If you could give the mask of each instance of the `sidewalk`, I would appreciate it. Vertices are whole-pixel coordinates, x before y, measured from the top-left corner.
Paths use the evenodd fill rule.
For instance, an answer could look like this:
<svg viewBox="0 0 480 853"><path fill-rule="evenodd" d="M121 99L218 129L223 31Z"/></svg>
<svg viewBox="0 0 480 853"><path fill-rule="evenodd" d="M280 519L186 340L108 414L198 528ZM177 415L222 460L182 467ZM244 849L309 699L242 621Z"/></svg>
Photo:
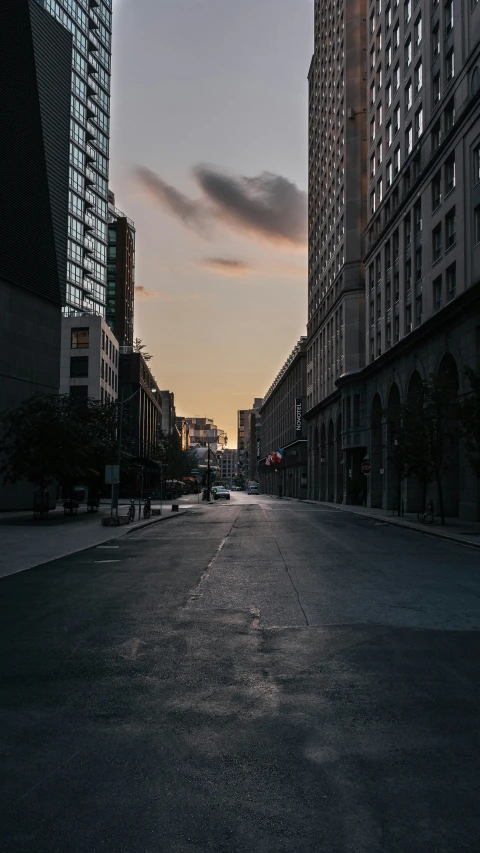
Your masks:
<svg viewBox="0 0 480 853"><path fill-rule="evenodd" d="M433 536L472 547L480 549L480 523L465 521L455 518L446 518L446 525L442 527L438 518L432 525L419 523L416 514L407 513L403 516L393 516L391 510L374 509L362 506L355 506L309 500L301 500L301 502L346 512L354 513L366 517L377 519L379 523L390 524L403 527L427 535Z"/></svg>
<svg viewBox="0 0 480 853"><path fill-rule="evenodd" d="M144 527L184 515L188 510L183 508L173 514L170 503L163 503L163 516L155 516L148 520L142 519L131 524L120 527L102 527L101 518L110 515L110 505L102 504L98 513L87 513L85 505L79 509L78 514L65 516L62 506L50 513L48 518L44 520L34 519L31 511L25 512L0 513L0 578L8 576L85 549L99 545L122 536L129 535ZM127 514L128 505L120 505L121 514Z"/></svg>

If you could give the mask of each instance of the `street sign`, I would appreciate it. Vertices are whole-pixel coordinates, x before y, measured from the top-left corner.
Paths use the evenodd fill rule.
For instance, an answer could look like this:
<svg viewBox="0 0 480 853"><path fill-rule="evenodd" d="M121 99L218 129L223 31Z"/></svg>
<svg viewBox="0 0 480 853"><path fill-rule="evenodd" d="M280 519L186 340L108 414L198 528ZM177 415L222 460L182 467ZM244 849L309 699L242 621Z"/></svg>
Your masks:
<svg viewBox="0 0 480 853"><path fill-rule="evenodd" d="M119 465L105 465L105 484L118 485L120 482L119 469Z"/></svg>
<svg viewBox="0 0 480 853"><path fill-rule="evenodd" d="M362 462L361 466L361 470L364 475L368 475L370 474L372 470L372 466L370 461L366 460Z"/></svg>

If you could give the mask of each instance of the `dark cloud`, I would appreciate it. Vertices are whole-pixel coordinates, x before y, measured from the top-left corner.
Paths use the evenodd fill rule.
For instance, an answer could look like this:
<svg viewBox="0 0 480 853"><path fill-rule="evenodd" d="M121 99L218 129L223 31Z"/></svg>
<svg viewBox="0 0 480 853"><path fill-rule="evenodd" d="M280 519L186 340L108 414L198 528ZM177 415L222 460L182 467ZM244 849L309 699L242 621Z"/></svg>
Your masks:
<svg viewBox="0 0 480 853"><path fill-rule="evenodd" d="M199 263L201 266L209 270L231 276L237 276L246 274L251 271L251 267L246 263L240 260L217 257L203 258Z"/></svg>
<svg viewBox="0 0 480 853"><path fill-rule="evenodd" d="M198 165L194 170L195 177L205 197L194 200L179 191L150 170L143 167L137 168L136 173L141 183L167 211L177 217L186 225L204 236L208 236L215 221L227 225L234 230L248 232L253 236L278 242L285 242L295 245L305 245L307 237L307 195L288 179L266 171L255 177L233 176L206 165Z"/></svg>
<svg viewBox="0 0 480 853"><path fill-rule="evenodd" d="M200 186L211 202L215 204L221 217L228 217L230 224L274 240L285 241L294 244L304 244L307 236L307 197L305 192L299 190L292 182L281 176L266 171L255 177L233 176L222 173L211 167L204 165L199 165L195 168L194 173Z"/></svg>
<svg viewBox="0 0 480 853"><path fill-rule="evenodd" d="M136 298L140 299L140 301L145 301L155 299L157 299L159 295L157 291L153 291L149 290L142 285L136 285L134 290Z"/></svg>
<svg viewBox="0 0 480 853"><path fill-rule="evenodd" d="M137 167L136 172L137 176L142 184L160 203L164 209L178 217L184 224L205 236L211 221L212 215L207 206L202 200L192 200L174 187L168 184L159 176L145 167Z"/></svg>

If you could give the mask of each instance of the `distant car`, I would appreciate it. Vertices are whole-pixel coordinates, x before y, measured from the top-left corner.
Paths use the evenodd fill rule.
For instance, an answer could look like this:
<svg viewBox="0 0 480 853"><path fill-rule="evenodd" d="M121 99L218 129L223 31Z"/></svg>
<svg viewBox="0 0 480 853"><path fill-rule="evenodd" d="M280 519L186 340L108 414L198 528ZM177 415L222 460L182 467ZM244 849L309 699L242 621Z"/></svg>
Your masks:
<svg viewBox="0 0 480 853"><path fill-rule="evenodd" d="M230 500L230 493L226 488L222 487L216 487L213 492L213 494L214 500L218 500L223 498L227 500Z"/></svg>
<svg viewBox="0 0 480 853"><path fill-rule="evenodd" d="M259 495L260 493L259 488L259 484L257 483L253 483L253 482L248 484L247 489L247 494L250 495Z"/></svg>

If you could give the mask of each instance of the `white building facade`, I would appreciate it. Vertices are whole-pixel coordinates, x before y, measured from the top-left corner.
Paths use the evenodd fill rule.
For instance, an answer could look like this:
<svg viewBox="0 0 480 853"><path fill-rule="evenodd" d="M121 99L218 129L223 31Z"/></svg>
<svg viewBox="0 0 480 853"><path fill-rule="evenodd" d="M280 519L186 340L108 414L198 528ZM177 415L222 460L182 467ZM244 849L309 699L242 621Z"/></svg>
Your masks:
<svg viewBox="0 0 480 853"><path fill-rule="evenodd" d="M73 395L79 398L88 397L105 403L117 400L118 390L119 345L103 317L97 315L68 316L62 319L62 336L60 382L60 393Z"/></svg>

